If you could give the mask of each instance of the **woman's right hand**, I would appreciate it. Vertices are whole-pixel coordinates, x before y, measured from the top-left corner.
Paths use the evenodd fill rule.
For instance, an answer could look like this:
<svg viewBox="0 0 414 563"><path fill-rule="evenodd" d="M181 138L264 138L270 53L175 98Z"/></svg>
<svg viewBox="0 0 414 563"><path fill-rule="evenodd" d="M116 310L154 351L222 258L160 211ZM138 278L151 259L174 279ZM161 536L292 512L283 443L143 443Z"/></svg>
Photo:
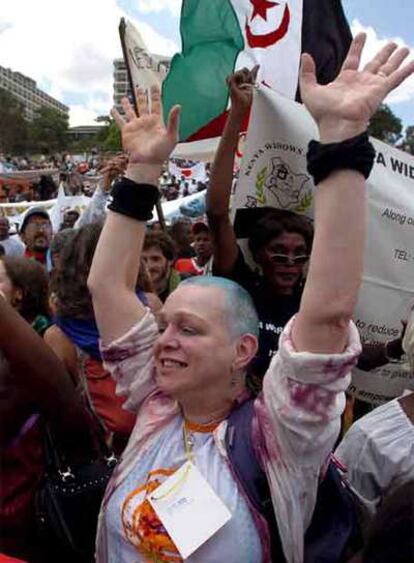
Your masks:
<svg viewBox="0 0 414 563"><path fill-rule="evenodd" d="M156 165L160 166L167 160L178 142L178 130L180 106L174 106L170 112L167 127L164 123L162 113L161 93L158 86L152 86L150 90L150 103L149 105L146 91L142 88L137 89L138 118L127 97L123 98L121 102L125 115L121 116L115 108L110 112L121 130L123 150L128 154L130 164Z"/></svg>

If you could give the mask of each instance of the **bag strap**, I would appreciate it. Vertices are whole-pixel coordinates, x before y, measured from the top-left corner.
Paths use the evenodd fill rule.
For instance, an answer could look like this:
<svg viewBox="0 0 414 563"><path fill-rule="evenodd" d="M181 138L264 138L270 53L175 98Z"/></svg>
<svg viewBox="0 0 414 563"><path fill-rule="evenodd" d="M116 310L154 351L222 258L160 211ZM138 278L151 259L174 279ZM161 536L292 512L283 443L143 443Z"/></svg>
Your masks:
<svg viewBox="0 0 414 563"><path fill-rule="evenodd" d="M305 539L305 563L315 563L321 561L341 562L349 559L344 559L345 551L353 535L356 522L356 517L351 498L335 463L331 459L325 475L318 488L315 507L311 522L306 532Z"/></svg>
<svg viewBox="0 0 414 563"><path fill-rule="evenodd" d="M105 423L96 411L89 389L88 380L86 373L86 361L91 357L84 351L77 346L76 346L78 361L78 383L82 391L82 395L87 408L96 423L97 437L99 446L103 455L112 460L116 458L113 448L113 441L116 433L110 431L107 427Z"/></svg>
<svg viewBox="0 0 414 563"><path fill-rule="evenodd" d="M86 360L88 359L88 355L82 350L78 347L76 347L78 358L78 369L79 381L87 407L94 418L97 424L99 431L99 436L101 440L105 443L105 447L107 448L105 436L108 432L106 425L97 413L90 394L86 374Z"/></svg>
<svg viewBox="0 0 414 563"><path fill-rule="evenodd" d="M239 483L255 510L264 517L268 525L272 560L281 563L286 563L272 503L270 490L267 478L257 459L252 440L252 425L254 414L254 398L248 400L233 410L229 416L225 440L228 456Z"/></svg>
<svg viewBox="0 0 414 563"><path fill-rule="evenodd" d="M335 463L330 461L326 474L318 489L314 514L305 535L304 563L338 563L343 560L344 552L355 532L356 522L356 514L350 493L342 479ZM257 459L252 440L252 425L254 414L254 399L250 399L234 410L229 416L226 437L226 445L228 456L237 479L254 508L266 519L269 530L272 561L286 562L271 498L271 493L266 475Z"/></svg>
<svg viewBox="0 0 414 563"><path fill-rule="evenodd" d="M43 449L46 466L48 468L52 467L59 471L63 466L63 461L60 456L51 433L49 426L44 419L41 419Z"/></svg>
<svg viewBox="0 0 414 563"><path fill-rule="evenodd" d="M54 439L48 423L43 419L41 419L41 424L43 449L43 453L45 462L46 472L58 473L64 482L75 477L74 476L70 464L66 461Z"/></svg>
<svg viewBox="0 0 414 563"><path fill-rule="evenodd" d="M118 461L115 455L108 445L105 438L107 431L105 426L96 412L92 402L87 383L85 372L85 367L86 355L76 346L77 351L78 363L77 378L70 373L70 377L75 389L80 390L84 405L91 417L91 421L95 423L95 428L94 437L96 441L97 450L102 457L105 457L109 464ZM63 479L72 476L71 466L70 462L66 460L54 438L49 426L45 420L42 420L42 432L43 448L46 466L60 473Z"/></svg>

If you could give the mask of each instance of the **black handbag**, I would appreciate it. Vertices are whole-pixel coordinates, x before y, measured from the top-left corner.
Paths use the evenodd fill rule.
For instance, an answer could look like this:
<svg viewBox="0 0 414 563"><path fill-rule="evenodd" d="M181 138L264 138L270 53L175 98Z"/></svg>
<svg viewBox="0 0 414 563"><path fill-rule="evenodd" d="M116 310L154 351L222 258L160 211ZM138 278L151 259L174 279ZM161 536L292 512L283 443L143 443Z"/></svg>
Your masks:
<svg viewBox="0 0 414 563"><path fill-rule="evenodd" d="M47 546L48 554L56 553L56 561L62 562L66 560L87 563L94 561L95 543L98 516L105 489L117 462L116 457L102 444L103 452L98 458L71 464L67 462L54 441L49 429L45 424L44 435L44 448L46 468L35 496L35 509L37 529L41 542Z"/></svg>

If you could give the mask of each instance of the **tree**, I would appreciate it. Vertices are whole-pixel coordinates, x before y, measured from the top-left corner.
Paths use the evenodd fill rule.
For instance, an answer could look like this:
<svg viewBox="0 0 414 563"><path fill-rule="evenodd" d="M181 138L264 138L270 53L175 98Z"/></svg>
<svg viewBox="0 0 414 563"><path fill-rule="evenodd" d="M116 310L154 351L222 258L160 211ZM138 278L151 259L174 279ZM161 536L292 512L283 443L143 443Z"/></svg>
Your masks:
<svg viewBox="0 0 414 563"><path fill-rule="evenodd" d="M111 117L108 115L99 115L101 116L97 116L95 120L98 123L104 123L107 125L109 125L111 122Z"/></svg>
<svg viewBox="0 0 414 563"><path fill-rule="evenodd" d="M394 146L402 135L402 122L392 111L389 106L385 104L381 104L371 120L368 130L369 134L375 138L383 141Z"/></svg>
<svg viewBox="0 0 414 563"><path fill-rule="evenodd" d="M122 150L121 132L115 122L113 122L109 125L107 135L103 144L103 149L113 151L118 151Z"/></svg>
<svg viewBox="0 0 414 563"><path fill-rule="evenodd" d="M403 150L410 153L410 154L414 155L414 125L406 127L405 136L402 144L403 146Z"/></svg>
<svg viewBox="0 0 414 563"><path fill-rule="evenodd" d="M105 124L100 129L93 137L77 141L72 141L70 145L70 150L77 152L89 151L94 148L106 151L116 152L122 150L121 138L121 134L113 119L109 116L104 115L102 116L98 116L95 120L96 122Z"/></svg>
<svg viewBox="0 0 414 563"><path fill-rule="evenodd" d="M27 141L27 123L24 116L24 105L16 98L6 90L0 88L0 150L3 152L8 152L16 154L25 150Z"/></svg>
<svg viewBox="0 0 414 563"><path fill-rule="evenodd" d="M68 144L67 149L70 152L77 154L88 152L98 147L98 144L96 140L96 136L92 136L94 137L73 141Z"/></svg>
<svg viewBox="0 0 414 563"><path fill-rule="evenodd" d="M36 114L30 126L30 140L32 149L44 153L50 153L65 150L68 143L68 138L67 134L68 128L68 121L67 117L56 109L43 106L36 111Z"/></svg>
<svg viewBox="0 0 414 563"><path fill-rule="evenodd" d="M111 151L117 152L122 150L121 132L115 122L113 118L109 115L101 115L96 117L95 121L99 123L105 123L105 125L97 135L95 139L96 143L96 146L100 147L102 150Z"/></svg>

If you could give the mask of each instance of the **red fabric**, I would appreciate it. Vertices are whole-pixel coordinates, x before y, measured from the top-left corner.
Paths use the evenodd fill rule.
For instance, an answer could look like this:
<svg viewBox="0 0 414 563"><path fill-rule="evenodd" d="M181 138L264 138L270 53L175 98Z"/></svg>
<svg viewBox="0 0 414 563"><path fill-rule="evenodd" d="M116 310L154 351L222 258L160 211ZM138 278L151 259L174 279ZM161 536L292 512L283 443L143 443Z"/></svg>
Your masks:
<svg viewBox="0 0 414 563"><path fill-rule="evenodd" d="M16 553L24 552L26 544L33 530L34 522L34 514L33 501L34 493L43 472L44 466L41 436L38 419L34 424L15 438L9 446L3 449L2 453L0 479L0 526L1 548L7 552Z"/></svg>
<svg viewBox="0 0 414 563"><path fill-rule="evenodd" d="M222 135L224 127L226 123L229 111L227 110L212 120L187 139L186 138L186 142L191 142L199 140L217 137ZM242 133L243 132L247 131L249 122L250 113L245 116L241 129Z"/></svg>
<svg viewBox="0 0 414 563"><path fill-rule="evenodd" d="M182 258L184 259L178 259L175 264L174 267L178 272L183 273L187 273L193 275L201 275L203 274L203 270L202 268L198 268L194 262L194 260L190 258L188 259Z"/></svg>
<svg viewBox="0 0 414 563"><path fill-rule="evenodd" d="M90 357L84 363L85 373L88 383L88 388L91 399L97 414L102 420L110 432L125 434L129 435L131 433L135 423L136 415L122 408L125 399L117 396L115 393L115 383L111 376L103 367L101 362Z"/></svg>
<svg viewBox="0 0 414 563"><path fill-rule="evenodd" d="M26 563L26 562L20 559L13 558L6 555L0 554L0 563Z"/></svg>
<svg viewBox="0 0 414 563"><path fill-rule="evenodd" d="M33 252L26 248L25 251L25 257L32 259L34 259L44 265L46 264L46 260L47 254L46 252Z"/></svg>

